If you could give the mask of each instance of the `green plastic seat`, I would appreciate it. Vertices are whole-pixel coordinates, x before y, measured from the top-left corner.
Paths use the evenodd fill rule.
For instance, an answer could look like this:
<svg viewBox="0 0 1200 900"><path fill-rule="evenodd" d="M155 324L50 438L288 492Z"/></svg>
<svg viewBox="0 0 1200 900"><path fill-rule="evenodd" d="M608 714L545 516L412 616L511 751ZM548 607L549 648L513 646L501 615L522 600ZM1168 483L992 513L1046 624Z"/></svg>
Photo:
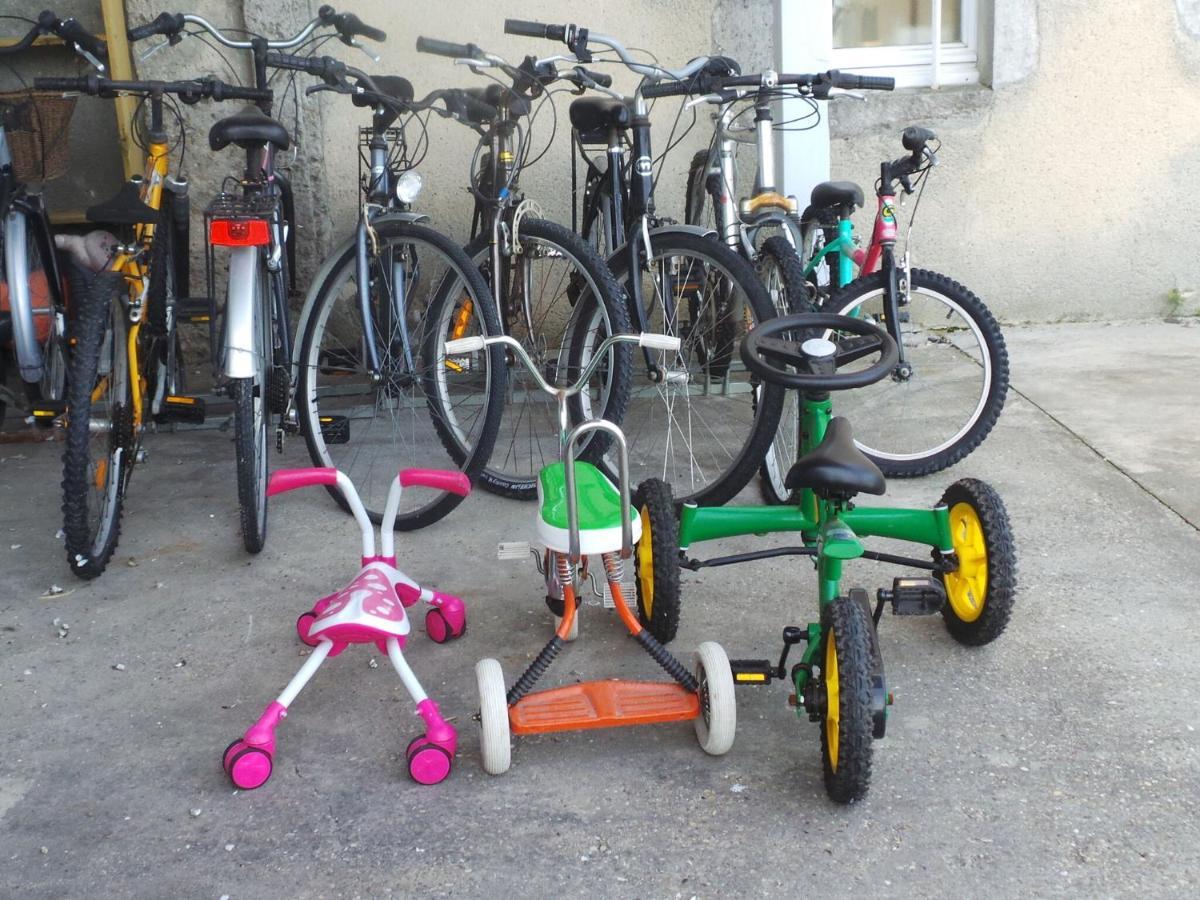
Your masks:
<svg viewBox="0 0 1200 900"><path fill-rule="evenodd" d="M576 489L578 503L581 553L588 554L621 550L621 498L619 490L592 464L577 461L575 465ZM538 482L539 503L538 536L545 545L560 552L568 552L569 538L565 468L561 461L543 467ZM635 543L640 535L640 517L632 516L632 539Z"/></svg>

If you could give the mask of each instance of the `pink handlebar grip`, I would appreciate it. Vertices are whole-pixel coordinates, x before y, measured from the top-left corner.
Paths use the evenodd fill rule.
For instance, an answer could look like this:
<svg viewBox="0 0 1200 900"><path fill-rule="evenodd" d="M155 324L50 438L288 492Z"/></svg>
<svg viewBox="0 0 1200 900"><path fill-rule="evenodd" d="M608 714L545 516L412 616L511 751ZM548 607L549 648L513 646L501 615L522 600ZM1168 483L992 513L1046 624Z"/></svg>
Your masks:
<svg viewBox="0 0 1200 900"><path fill-rule="evenodd" d="M271 475L266 495L271 496L294 489L315 485L322 485L331 486L337 483L338 470L330 467L313 467L307 468L277 470Z"/></svg>
<svg viewBox="0 0 1200 900"><path fill-rule="evenodd" d="M467 476L460 471L410 468L400 471L399 476L400 483L403 487L414 486L421 486L446 491L462 496L468 495L471 489L471 484Z"/></svg>

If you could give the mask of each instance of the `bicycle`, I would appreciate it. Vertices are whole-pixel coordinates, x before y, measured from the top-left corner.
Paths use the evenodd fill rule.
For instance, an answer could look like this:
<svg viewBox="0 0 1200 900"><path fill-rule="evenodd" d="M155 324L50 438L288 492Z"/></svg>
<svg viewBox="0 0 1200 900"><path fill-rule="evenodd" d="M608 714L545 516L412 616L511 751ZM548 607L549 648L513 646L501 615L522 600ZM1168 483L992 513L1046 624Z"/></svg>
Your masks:
<svg viewBox="0 0 1200 900"><path fill-rule="evenodd" d="M784 479L794 501L786 505L714 508L685 504L675 524L672 505L652 496L641 509L645 528L636 558L639 596L678 579L680 567L692 570L791 556L812 558L818 585L818 622L783 628L780 660L732 660L733 680L740 685L764 685L780 679L793 685L795 714L820 723L824 780L828 795L837 802L854 802L866 796L871 776L872 741L885 735L890 700L876 628L886 604L897 615L932 615L940 612L951 637L967 646L981 646L995 640L1006 629L1015 603L1016 557L1009 519L999 493L979 479L961 479L948 487L933 510L858 506L857 494L884 495L887 481L877 466L856 447L849 419L834 415L831 392L861 389L890 376L899 358L896 343L886 332L867 320L819 313L784 316L758 326L743 342L740 352L745 365L767 381L800 392L802 412L800 454ZM842 588L843 564L851 559L868 559L927 571L932 577L896 577L891 588L877 590L873 610L867 590ZM697 543L736 535L798 533L803 543L702 560L688 556ZM929 547L932 557L926 559L868 550L861 539L872 535ZM799 663L786 668L791 647L805 644ZM666 534L655 536L654 526L666 522ZM811 335L836 334L837 342Z"/></svg>
<svg viewBox="0 0 1200 900"><path fill-rule="evenodd" d="M780 195L773 132L789 128L804 129L806 120L821 115L816 102L850 94L852 90L893 90L894 78L850 75L833 70L818 74L782 74L771 70L744 76L736 62L730 61L728 74L701 73L689 86L696 97L686 105L711 104L719 106L710 147L695 154L689 167L684 220L716 231L720 240L755 266L779 315L817 310L797 247L804 247L803 224L796 197ZM797 453L799 405L796 394L786 394L781 421L761 467L759 481L765 500L785 503L782 485L783 474ZM738 183L737 150L739 143L754 143L757 157L752 196L734 202ZM808 104L811 112L775 125L774 101L793 99ZM749 112L753 112L753 124L744 122Z"/></svg>
<svg viewBox="0 0 1200 900"><path fill-rule="evenodd" d="M529 57L518 67L478 47L421 37L417 42L418 51L453 58L478 73L496 67L512 80L510 87L496 81L486 89L469 89L465 95L477 104L460 120L481 134L472 164L471 189L474 199L471 238L465 250L485 274L497 304L501 332L517 338L538 363L547 381L572 380L582 363L571 354L591 353L606 335L628 332L629 324L620 288L603 260L574 232L543 217L540 207L521 191L520 174L529 164L532 142L521 122L533 116L533 104L555 80L574 80L578 74L537 67ZM539 438L558 424L554 405L510 358L509 393L495 453L480 478L485 489L505 496L529 500L536 496L537 473L551 456ZM621 422L629 396L630 368L628 348L616 346L610 363L597 371L597 379L585 396L571 403L570 413L577 422L587 415L584 407L594 405L604 418ZM607 449L608 435L592 434L580 451L581 459L595 463Z"/></svg>
<svg viewBox="0 0 1200 900"><path fill-rule="evenodd" d="M942 274L910 266L912 215L909 220L904 253L898 259L895 250L899 230L895 218L897 187L907 196L922 190L938 156L929 144L937 138L931 130L914 126L904 130L901 140L909 155L881 163L880 179L876 183L877 211L868 248L857 247L851 217L864 200L862 189L851 182L826 182L814 188L810 205L803 215L804 274L817 288L821 309L882 324L899 345L899 359L890 377L850 396L851 411L862 425L857 444L888 476L907 477L934 473L959 462L983 442L1002 413L1009 382L1009 361L1001 328L983 302L965 286ZM827 265L829 273L827 290L819 270Z"/></svg>
<svg viewBox="0 0 1200 900"><path fill-rule="evenodd" d="M746 332L775 314L769 297L751 265L727 247L709 239L710 231L697 226L671 223L656 216L654 202L654 167L647 99L670 95L709 67L724 71L725 61L702 56L675 70L635 60L617 39L574 25L549 25L508 19L505 33L561 41L574 61L592 63L591 45L610 49L624 66L644 78L631 99L595 82L585 85L613 99L581 98L570 105L573 129L606 144L605 165L588 164L580 232L608 253L609 266L625 288L633 330L669 333L682 339L681 351L664 366L644 353L623 423L636 480L654 475L674 483L681 502L724 503L744 488L761 462L778 423L785 392L775 386L762 383L735 359L736 344ZM612 460L604 468L612 475Z"/></svg>
<svg viewBox="0 0 1200 900"><path fill-rule="evenodd" d="M74 106L74 99L30 90L9 92L0 97L0 242L4 248L0 271L0 425L9 404L31 415L36 423L50 425L61 415L66 397L69 356L69 323L73 305L64 284L65 273L55 246L42 192L30 188L30 182L45 182L62 175L67 165L65 134ZM106 49L104 43L90 34L73 18L62 19L47 9L30 21L29 31L12 45L0 49L0 58L24 53L42 35L53 35L101 72L105 71ZM20 379L22 394L11 392L7 384L11 365Z"/></svg>
<svg viewBox="0 0 1200 900"><path fill-rule="evenodd" d="M292 336L288 316L288 293L295 280L294 205L290 181L276 168L275 153L288 150L292 139L284 125L271 117L272 97L267 96L240 113L217 122L209 132L209 147L216 152L232 145L246 152L246 166L235 190L217 195L206 209L209 337L217 386L233 399L233 425L242 542L249 553L261 552L267 536L267 480L272 416L278 416L274 442L281 451L292 404ZM359 47L355 34L382 42L388 35L361 22L358 17L323 5L309 22L290 38L273 41L254 34L247 40L234 40L201 16L188 13L161 13L154 21L128 30L130 42L162 35L171 45L181 41L189 24L207 32L221 47L252 52L256 88L268 91L267 60L270 52L301 46L320 27L334 28L346 44ZM219 314L215 286L215 250L218 246L229 249L228 282L223 311Z"/></svg>
<svg viewBox="0 0 1200 900"><path fill-rule="evenodd" d="M502 350L490 351L482 365L445 356L444 341L474 334L495 335L501 332L488 286L470 258L448 237L423 224L429 217L411 210L422 186L399 117L429 110L445 116L461 115L467 99L458 91L436 91L416 102L410 82L395 76L372 76L327 57L311 59L272 53L268 65L307 72L323 80L305 92L335 91L372 110L371 126L359 129L361 201L353 234L336 247L314 278L296 327L300 351L293 364L300 427L315 465L344 467L359 481L369 517L378 522L389 487L386 472L401 460L406 467L445 464L447 453L468 477L477 478L491 455L500 425L507 380ZM394 518L394 528L414 529L436 522L458 505L462 496L452 491L418 492Z"/></svg>
<svg viewBox="0 0 1200 900"><path fill-rule="evenodd" d="M570 387L557 387L543 378L521 342L510 336L470 337L448 343L448 352L476 352L490 346L506 346L543 392L555 399L559 414L559 460L542 468L538 481L539 509L535 531L545 549L539 552L520 542L500 545L505 558L526 558L531 554L545 580L546 600L555 617L555 634L507 691L500 662L484 658L475 666L480 699L481 748L484 770L493 775L505 773L511 765L511 736L692 720L700 747L709 755L722 755L732 747L736 729L736 706L730 664L720 644L705 641L696 652L696 671L688 671L630 611L622 596L623 569L642 533L642 521L631 516L628 463L622 431L614 422L592 418L571 426L570 399L586 389L593 370L605 362L608 348L619 342L636 343L646 352L678 353L678 337L647 333L607 336ZM565 645L578 636L578 611L581 582L588 578L588 556L599 555L617 614L633 638L672 677L670 683L615 679L582 682L536 692L532 689ZM620 476L616 486L593 465L577 458L579 443L592 431L604 431L614 438ZM659 479L649 479L638 490L669 495L669 488Z"/></svg>
<svg viewBox="0 0 1200 900"><path fill-rule="evenodd" d="M173 415L190 416L195 399L170 394L179 369L175 288L188 244L178 244L173 199L186 194L187 181L172 174L164 115L164 97L172 94L188 104L206 98L217 100L270 100L270 92L233 86L217 81L114 81L92 75L85 78L37 78L33 84L40 89L111 98L123 93L145 96L150 108L145 175L126 181L114 198L87 210L88 220L118 226L125 233L107 270L96 275L76 313L67 397L63 485L64 534L68 559L74 575L88 580L103 573L117 545L123 500L134 465L145 458L142 441L147 421Z"/></svg>

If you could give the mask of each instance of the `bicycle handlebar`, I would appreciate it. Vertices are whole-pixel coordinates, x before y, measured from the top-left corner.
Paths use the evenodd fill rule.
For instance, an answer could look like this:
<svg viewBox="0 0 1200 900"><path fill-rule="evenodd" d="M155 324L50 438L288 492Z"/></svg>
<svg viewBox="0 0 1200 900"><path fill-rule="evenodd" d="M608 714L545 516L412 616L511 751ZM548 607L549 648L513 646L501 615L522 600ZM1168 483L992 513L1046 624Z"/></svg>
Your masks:
<svg viewBox="0 0 1200 900"><path fill-rule="evenodd" d="M332 6L324 5L319 8L316 16L311 20L293 37L285 40L262 42L267 49L284 50L293 48L304 42L319 27L331 27L338 31L340 41L351 46L358 46L352 39L356 36L362 36L378 42L386 41L386 32L367 25L352 13L337 13ZM187 24L197 25L207 31L221 44L232 49L254 49L256 40L235 40L226 36L214 25L199 15L180 13L162 13L150 23L129 29L127 33L130 40L135 42L154 35L164 35L172 44L177 43Z"/></svg>
<svg viewBox="0 0 1200 900"><path fill-rule="evenodd" d="M56 35L69 47L86 56L103 71L107 56L107 48L105 42L94 36L80 23L74 18L60 19L53 11L45 10L38 14L36 21L27 33L13 45L0 49L0 55L12 55L23 51L32 45L39 36L47 34Z"/></svg>
<svg viewBox="0 0 1200 900"><path fill-rule="evenodd" d="M227 100L268 101L273 100L273 91L269 89L248 88L229 84L213 79L174 82L156 81L116 81L92 75L79 78L67 78L47 77L34 79L34 88L44 90L82 93L94 96L110 97L122 92L149 94L158 93L178 95L184 103L193 103L205 98L221 101Z"/></svg>
<svg viewBox="0 0 1200 900"><path fill-rule="evenodd" d="M831 88L873 90L894 90L896 80L890 77L864 76L832 70L823 73L803 74L779 74L768 84L762 74L726 76L701 76L690 82L661 83L645 86L642 90L643 97L650 98L687 95L695 93L718 94L728 89L742 87L764 87L807 86L817 99L826 99Z"/></svg>
<svg viewBox="0 0 1200 900"><path fill-rule="evenodd" d="M680 338L670 335L651 333L612 335L603 341L575 383L561 391L569 398L583 389L594 372L604 360L608 350L619 343L636 343L641 347L677 353L681 345ZM541 389L553 395L559 394L560 390L546 382L538 367L530 358L524 347L518 340L506 334L494 337L474 336L447 341L445 345L445 353L455 355L476 352L490 346L502 344L512 349L518 360L525 366Z"/></svg>

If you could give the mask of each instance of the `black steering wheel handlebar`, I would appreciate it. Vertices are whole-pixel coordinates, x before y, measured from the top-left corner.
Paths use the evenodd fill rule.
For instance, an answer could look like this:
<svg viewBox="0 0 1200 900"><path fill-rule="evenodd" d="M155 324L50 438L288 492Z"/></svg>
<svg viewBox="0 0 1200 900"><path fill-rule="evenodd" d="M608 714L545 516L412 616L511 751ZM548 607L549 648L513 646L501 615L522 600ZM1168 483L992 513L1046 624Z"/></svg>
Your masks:
<svg viewBox="0 0 1200 900"><path fill-rule="evenodd" d="M873 323L858 318L824 313L802 313L767 320L751 330L740 345L741 357L746 366L766 382L805 391L826 392L860 388L880 381L891 373L898 359L898 349L893 338ZM837 368L878 353L879 359L867 369L839 374ZM847 333L853 337L835 342L817 337L833 331ZM808 337L777 337L783 333L806 332Z"/></svg>

